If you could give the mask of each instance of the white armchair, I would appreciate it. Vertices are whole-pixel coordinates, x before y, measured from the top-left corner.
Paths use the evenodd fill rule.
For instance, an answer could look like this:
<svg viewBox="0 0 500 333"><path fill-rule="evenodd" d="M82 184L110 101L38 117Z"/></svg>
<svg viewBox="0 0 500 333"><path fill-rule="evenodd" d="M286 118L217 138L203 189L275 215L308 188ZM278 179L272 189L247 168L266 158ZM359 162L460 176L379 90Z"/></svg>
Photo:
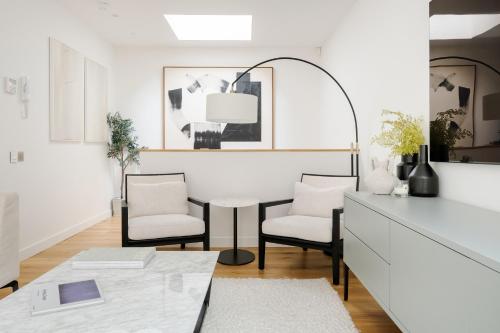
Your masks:
<svg viewBox="0 0 500 333"><path fill-rule="evenodd" d="M203 250L209 250L209 228L210 222L209 203L189 197L188 198L184 173L174 173L172 174L127 174L125 182L125 199L122 205L122 247L137 246L158 246L176 244L180 244L183 250L186 243L192 243L203 242ZM199 218L189 214L189 204L196 206L202 211L203 217Z"/></svg>
<svg viewBox="0 0 500 333"><path fill-rule="evenodd" d="M17 278L19 277L20 268L19 261L19 207L17 194L13 193L0 193L0 288L12 288L15 292L18 288Z"/></svg>
<svg viewBox="0 0 500 333"><path fill-rule="evenodd" d="M260 203L259 208L259 269L264 269L266 243L274 243L301 247L305 250L309 248L320 250L332 255L332 262L333 284L339 284L339 268L340 260L343 250L343 193L347 190L357 191L359 183L359 177L349 175L332 175L302 174L301 183L317 189L319 193L316 197L308 197L309 204L316 210L320 209L324 214L307 215L306 211L311 210L304 206L300 207L296 197L297 207L286 216L273 218L266 218L266 210L271 207L286 204L294 203L294 199L289 199Z"/></svg>

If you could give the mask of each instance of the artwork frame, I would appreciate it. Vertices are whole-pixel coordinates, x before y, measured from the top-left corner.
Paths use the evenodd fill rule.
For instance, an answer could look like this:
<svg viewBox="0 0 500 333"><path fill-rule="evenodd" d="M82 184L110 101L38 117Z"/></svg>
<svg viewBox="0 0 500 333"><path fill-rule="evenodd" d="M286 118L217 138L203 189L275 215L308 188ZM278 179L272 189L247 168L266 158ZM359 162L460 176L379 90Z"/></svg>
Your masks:
<svg viewBox="0 0 500 333"><path fill-rule="evenodd" d="M473 135L457 142L455 146L449 148L467 148L474 147L475 119L475 114L477 70L476 65L472 64L448 64L440 65L430 66L430 92L429 113L430 121L434 120L438 112L442 112L451 109L462 109L466 111L463 121L460 125L460 128L469 130ZM444 80L440 83L437 82L441 81L435 77L438 72ZM445 97L439 95L439 93L448 95ZM453 76L449 83L447 78ZM453 85L456 89L451 90Z"/></svg>
<svg viewBox="0 0 500 333"><path fill-rule="evenodd" d="M259 97L259 120L257 124L214 124L221 127L215 132L197 132L197 129L212 127L204 118L206 94L220 92L228 90L231 83L242 72L249 67L242 66L164 66L162 70L163 150L176 151L251 151L274 150L274 68L269 66L256 68L249 73L241 81L243 86L236 85L236 91L243 89ZM182 117L178 116L178 111L182 111ZM179 133L184 134L183 138Z"/></svg>
<svg viewBox="0 0 500 333"><path fill-rule="evenodd" d="M84 136L85 143L107 143L107 136L106 115L109 111L108 98L108 71L106 67L89 58L85 58L85 108L84 121L85 125Z"/></svg>
<svg viewBox="0 0 500 333"><path fill-rule="evenodd" d="M72 142L79 143L83 141L84 135L84 56L75 50L53 38L49 38L49 97L50 141L55 142Z"/></svg>

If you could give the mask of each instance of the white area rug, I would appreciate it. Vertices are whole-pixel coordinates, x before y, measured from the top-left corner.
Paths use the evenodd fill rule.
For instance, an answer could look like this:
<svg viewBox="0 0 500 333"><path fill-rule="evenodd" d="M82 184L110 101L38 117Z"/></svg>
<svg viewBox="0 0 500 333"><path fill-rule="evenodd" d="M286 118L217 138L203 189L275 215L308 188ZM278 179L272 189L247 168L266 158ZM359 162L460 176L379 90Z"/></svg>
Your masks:
<svg viewBox="0 0 500 333"><path fill-rule="evenodd" d="M214 278L212 284L212 292L209 306L202 329L202 333L208 333L285 332L314 332L345 333L358 332L349 314L337 293L325 279L309 279L305 280L285 279L248 279Z"/></svg>

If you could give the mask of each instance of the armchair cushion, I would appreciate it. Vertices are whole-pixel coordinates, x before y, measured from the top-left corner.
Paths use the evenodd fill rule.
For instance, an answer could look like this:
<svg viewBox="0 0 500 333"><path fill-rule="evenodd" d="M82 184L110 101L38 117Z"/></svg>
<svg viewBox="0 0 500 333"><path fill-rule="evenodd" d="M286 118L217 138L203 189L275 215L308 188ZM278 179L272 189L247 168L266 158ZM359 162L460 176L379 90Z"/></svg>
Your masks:
<svg viewBox="0 0 500 333"><path fill-rule="evenodd" d="M144 216L175 214L188 214L187 188L185 182L177 181L166 182L153 184L141 183L134 183L128 184L127 200L129 208L129 218Z"/></svg>
<svg viewBox="0 0 500 333"><path fill-rule="evenodd" d="M135 240L155 239L159 238L187 236L202 235L205 231L205 225L204 221L198 218L182 214L169 214L165 215L160 215L142 216L129 219L128 224L129 225L128 234L130 239Z"/></svg>
<svg viewBox="0 0 500 333"><path fill-rule="evenodd" d="M343 208L344 202L344 192L348 190L351 187L348 185L323 188L316 187L299 182L295 182L295 193L293 202L290 210L289 215L299 215L331 218L332 214L332 209L337 208Z"/></svg>
<svg viewBox="0 0 500 333"><path fill-rule="evenodd" d="M328 243L332 242L332 218L310 216L292 215L274 218L265 220L262 224L262 232L265 234L285 237L289 237L312 241ZM344 226L343 215L342 213L340 216L340 239L343 239Z"/></svg>

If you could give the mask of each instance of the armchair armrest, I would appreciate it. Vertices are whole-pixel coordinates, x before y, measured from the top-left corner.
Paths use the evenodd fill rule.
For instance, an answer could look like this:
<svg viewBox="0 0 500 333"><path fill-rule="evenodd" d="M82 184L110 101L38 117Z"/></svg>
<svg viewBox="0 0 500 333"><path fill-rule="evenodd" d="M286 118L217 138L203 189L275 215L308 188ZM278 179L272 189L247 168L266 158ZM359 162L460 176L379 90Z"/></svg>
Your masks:
<svg viewBox="0 0 500 333"><path fill-rule="evenodd" d="M203 220L205 223L205 233L206 237L209 237L210 221L210 206L209 202L207 202L197 199L190 197L188 197L188 201L194 204L203 208Z"/></svg>
<svg viewBox="0 0 500 333"><path fill-rule="evenodd" d="M334 246L339 243L340 239L340 215L344 212L343 208L337 208L332 210L332 241L334 242Z"/></svg>
<svg viewBox="0 0 500 333"><path fill-rule="evenodd" d="M259 225L263 224L262 223L266 218L266 209L270 207L286 204L294 202L293 201L293 199L286 199L282 200L272 201L259 203Z"/></svg>
<svg viewBox="0 0 500 333"><path fill-rule="evenodd" d="M207 204L208 204L208 203L201 200L190 197L188 197L188 201L198 206L202 207Z"/></svg>
<svg viewBox="0 0 500 333"><path fill-rule="evenodd" d="M260 203L259 206L266 208L274 206L286 204L294 202L293 201L293 199L286 199L282 200L272 201Z"/></svg>

